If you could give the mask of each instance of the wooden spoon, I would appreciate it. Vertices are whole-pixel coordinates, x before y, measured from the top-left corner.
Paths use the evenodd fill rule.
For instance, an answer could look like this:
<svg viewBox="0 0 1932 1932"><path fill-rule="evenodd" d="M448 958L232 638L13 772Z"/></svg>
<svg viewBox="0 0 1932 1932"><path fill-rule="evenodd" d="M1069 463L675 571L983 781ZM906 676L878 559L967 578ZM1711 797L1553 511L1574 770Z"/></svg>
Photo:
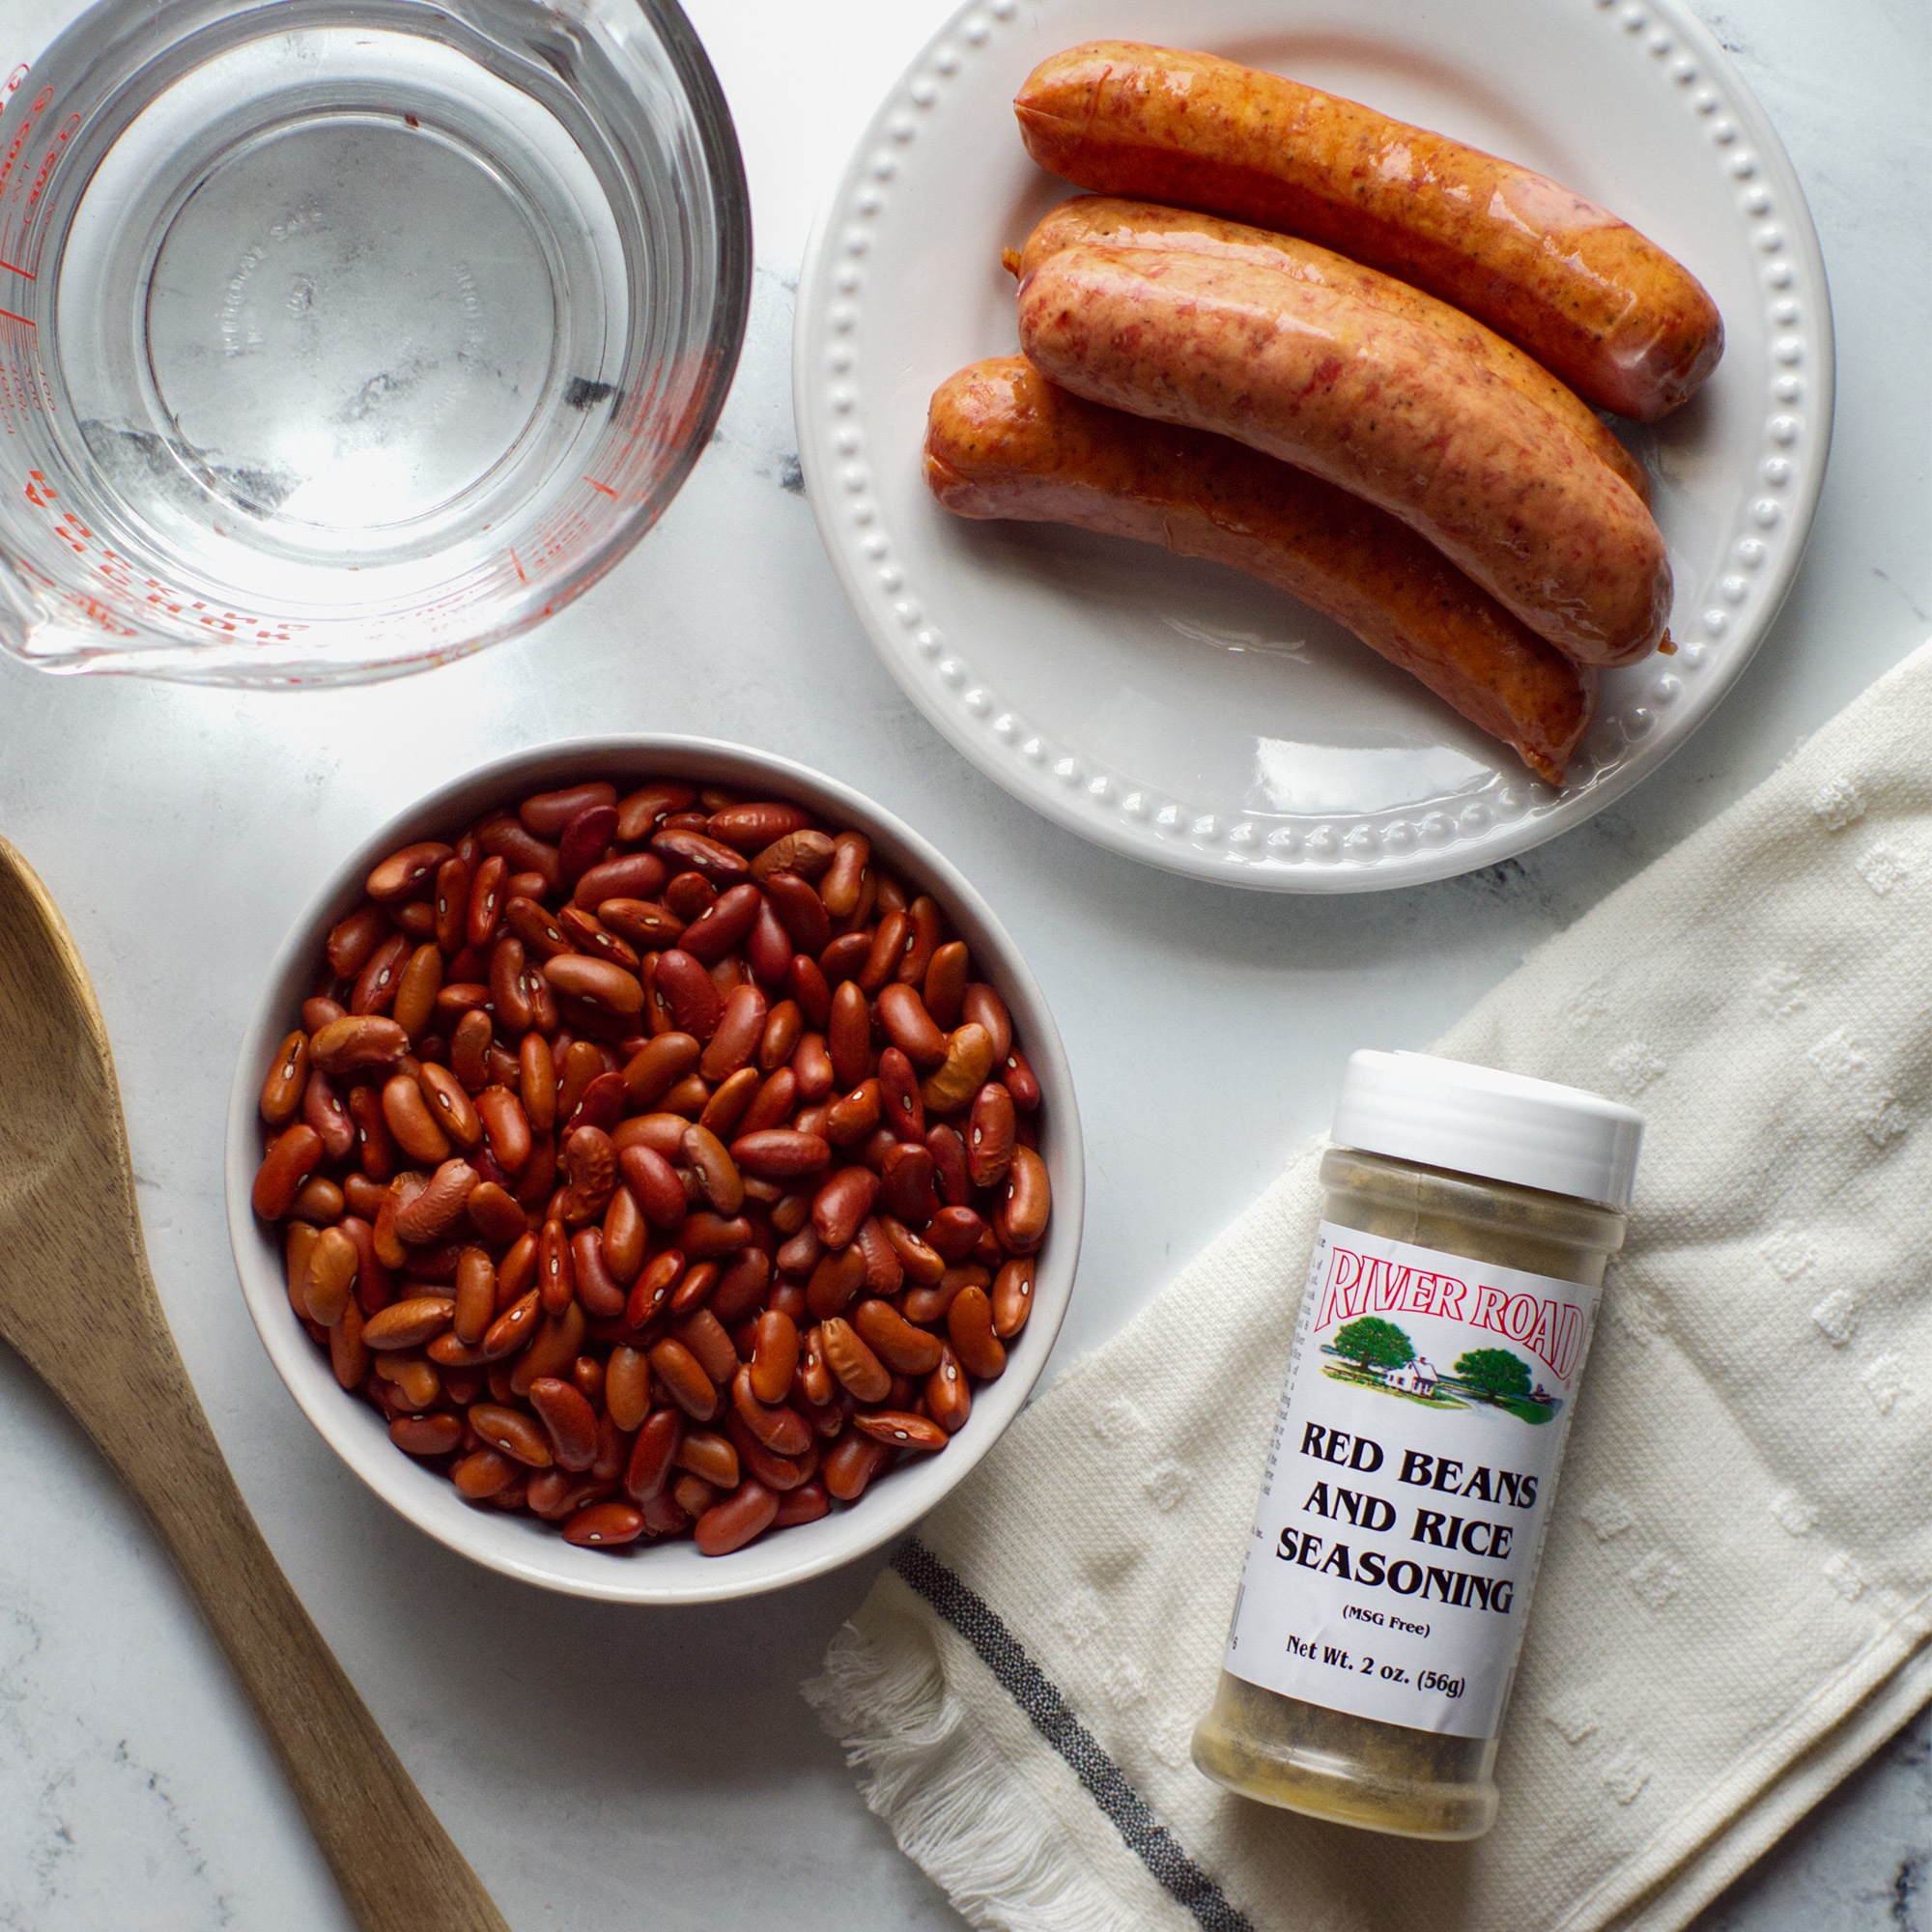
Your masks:
<svg viewBox="0 0 1932 1932"><path fill-rule="evenodd" d="M0 1334L62 1399L151 1516L257 1711L357 1923L367 1932L510 1932L506 1923L409 1777L279 1570L232 1480L175 1347L154 1287L140 1229L120 1103L107 1037L81 958L43 887L11 845L0 838Z"/></svg>

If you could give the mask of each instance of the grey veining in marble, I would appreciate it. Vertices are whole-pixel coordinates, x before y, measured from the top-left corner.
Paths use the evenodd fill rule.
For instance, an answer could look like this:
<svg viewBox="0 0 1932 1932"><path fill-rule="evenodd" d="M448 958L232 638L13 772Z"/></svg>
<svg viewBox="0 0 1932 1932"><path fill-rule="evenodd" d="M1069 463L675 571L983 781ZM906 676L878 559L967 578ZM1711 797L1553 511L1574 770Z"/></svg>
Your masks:
<svg viewBox="0 0 1932 1932"><path fill-rule="evenodd" d="M789 403L790 293L813 206L879 96L945 14L944 0L695 0L744 137L761 252L748 352L717 441L659 530L599 589L540 633L446 669L368 690L278 697L0 669L0 829L30 856L66 912L97 980L120 1065L151 1256L184 1355L250 1504L324 1633L517 1932L728 1926L944 1928L962 1922L860 1804L840 1759L794 1692L872 1577L866 1564L760 1603L661 1615L554 1599L471 1568L402 1524L339 1467L286 1396L246 1321L228 1253L218 1173L222 1117L238 1033L279 939L337 853L423 790L501 748L571 731L661 727L742 738L838 772L943 844L982 887L1031 960L1062 1022L1092 1151L1088 1240L1061 1359L1108 1336L1267 1180L1291 1145L1323 1125L1350 1047L1425 1044L1532 949L1739 793L1932 629L1932 31L1921 0L1734 0L1702 6L1779 127L1811 200L1833 286L1841 396L1831 473L1804 574L1756 662L1713 723L1637 793L1573 835L1494 871L1402 894L1319 900L1251 896L1136 868L1039 821L945 748L876 662L833 582L800 492ZM12 1932L348 1931L348 1922L264 1743L153 1537L63 1412L9 1354L0 1361L0 1927ZM1921 1719L1704 1914L1698 1932L1932 1932L1932 1729ZM0 49L33 4L0 0Z"/></svg>

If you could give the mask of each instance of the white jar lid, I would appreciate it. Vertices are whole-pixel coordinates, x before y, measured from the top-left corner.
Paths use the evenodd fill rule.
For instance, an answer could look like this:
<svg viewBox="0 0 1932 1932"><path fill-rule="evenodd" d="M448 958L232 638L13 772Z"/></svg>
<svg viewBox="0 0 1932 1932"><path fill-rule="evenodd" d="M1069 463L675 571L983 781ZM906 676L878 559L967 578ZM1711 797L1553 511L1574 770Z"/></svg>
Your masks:
<svg viewBox="0 0 1932 1932"><path fill-rule="evenodd" d="M1350 1056L1329 1136L1334 1144L1625 1208L1629 1207L1644 1122L1636 1110L1589 1092L1415 1052L1362 1050Z"/></svg>

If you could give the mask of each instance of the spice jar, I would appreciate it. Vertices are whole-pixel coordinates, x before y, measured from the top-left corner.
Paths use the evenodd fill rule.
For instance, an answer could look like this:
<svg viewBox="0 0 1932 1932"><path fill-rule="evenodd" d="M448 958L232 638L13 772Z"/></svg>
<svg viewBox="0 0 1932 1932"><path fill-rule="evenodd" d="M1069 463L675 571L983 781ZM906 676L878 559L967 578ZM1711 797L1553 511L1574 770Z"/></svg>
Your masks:
<svg viewBox="0 0 1932 1932"><path fill-rule="evenodd" d="M1415 1053L1363 1052L1351 1056L1321 1174L1327 1193L1215 1698L1192 1738L1194 1764L1233 1791L1302 1813L1400 1835L1454 1841L1481 1835L1496 1816L1495 1751L1605 1264L1622 1243L1643 1121L1634 1110L1590 1093Z"/></svg>

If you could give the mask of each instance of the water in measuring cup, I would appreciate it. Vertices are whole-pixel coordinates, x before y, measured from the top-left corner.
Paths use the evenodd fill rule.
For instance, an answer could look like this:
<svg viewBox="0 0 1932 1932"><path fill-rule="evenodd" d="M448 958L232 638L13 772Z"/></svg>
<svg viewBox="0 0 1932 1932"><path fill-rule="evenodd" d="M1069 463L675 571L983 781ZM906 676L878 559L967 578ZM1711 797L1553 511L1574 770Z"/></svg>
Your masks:
<svg viewBox="0 0 1932 1932"><path fill-rule="evenodd" d="M274 662L354 619L350 657L378 661L458 643L585 565L677 460L676 433L706 370L706 238L692 218L705 168L668 76L627 57L622 10L586 0L574 19L543 6L477 0L434 9L398 0L208 0L160 8L133 0L96 8L36 62L25 84L43 99L19 151L29 160L51 139L56 161L38 202L25 206L20 176L0 183L0 310L15 311L0 417L32 443L44 521L98 577L82 590L100 612L197 643L252 640ZM52 573L21 531L26 582Z"/></svg>

